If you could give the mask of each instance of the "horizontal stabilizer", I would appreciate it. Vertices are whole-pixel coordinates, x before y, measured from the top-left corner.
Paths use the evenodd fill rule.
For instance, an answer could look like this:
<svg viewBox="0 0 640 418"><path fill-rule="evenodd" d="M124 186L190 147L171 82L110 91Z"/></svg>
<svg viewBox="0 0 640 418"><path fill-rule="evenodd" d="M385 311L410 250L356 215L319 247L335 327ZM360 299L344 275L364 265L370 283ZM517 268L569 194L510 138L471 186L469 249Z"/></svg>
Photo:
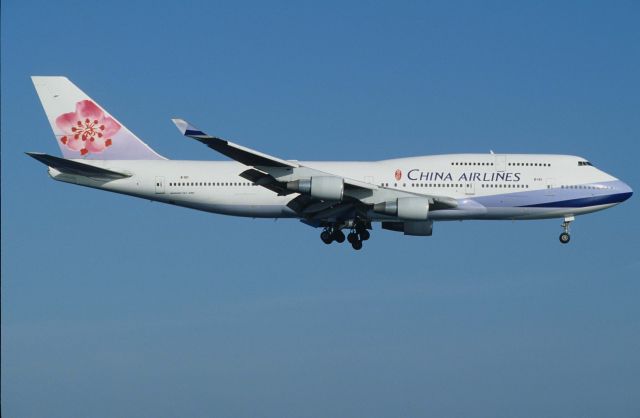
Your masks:
<svg viewBox="0 0 640 418"><path fill-rule="evenodd" d="M42 153L28 152L26 154L48 166L56 169L61 172L74 175L79 175L94 178L99 178L113 180L131 177L131 174L127 174L114 171L75 161L57 157Z"/></svg>

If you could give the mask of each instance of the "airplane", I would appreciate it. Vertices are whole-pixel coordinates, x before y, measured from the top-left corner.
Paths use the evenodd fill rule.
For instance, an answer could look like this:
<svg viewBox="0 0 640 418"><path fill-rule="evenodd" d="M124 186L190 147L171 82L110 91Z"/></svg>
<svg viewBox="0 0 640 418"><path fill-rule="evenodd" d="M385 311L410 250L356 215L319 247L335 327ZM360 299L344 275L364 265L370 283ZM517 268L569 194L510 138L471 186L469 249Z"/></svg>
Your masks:
<svg viewBox="0 0 640 418"><path fill-rule="evenodd" d="M630 198L633 192L627 184L595 167L586 158L565 155L509 154L457 154L424 156L372 161L302 161L279 158L205 133L181 118L172 119L180 133L227 157L233 161L188 161L170 160L157 153L69 80L59 76L32 76L33 83L62 153L62 157L33 152L26 153L47 166L49 174L54 180L213 213L254 218L296 218L305 224L322 229L320 237L325 244L348 241L355 250L360 250L369 238L373 223L380 223L382 229L399 232L411 236L432 236L434 221L562 219L559 241L566 245L570 240L569 226L577 216L610 208Z"/></svg>

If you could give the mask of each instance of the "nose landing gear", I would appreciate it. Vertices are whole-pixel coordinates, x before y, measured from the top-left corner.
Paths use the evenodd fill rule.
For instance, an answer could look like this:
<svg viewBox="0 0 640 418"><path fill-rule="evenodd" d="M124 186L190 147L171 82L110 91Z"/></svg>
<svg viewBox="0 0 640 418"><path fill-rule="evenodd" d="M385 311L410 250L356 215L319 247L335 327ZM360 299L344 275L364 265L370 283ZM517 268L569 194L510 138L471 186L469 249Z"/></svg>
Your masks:
<svg viewBox="0 0 640 418"><path fill-rule="evenodd" d="M572 216L564 217L564 221L561 225L564 231L560 234L559 239L562 244L566 244L570 242L569 224L576 219Z"/></svg>

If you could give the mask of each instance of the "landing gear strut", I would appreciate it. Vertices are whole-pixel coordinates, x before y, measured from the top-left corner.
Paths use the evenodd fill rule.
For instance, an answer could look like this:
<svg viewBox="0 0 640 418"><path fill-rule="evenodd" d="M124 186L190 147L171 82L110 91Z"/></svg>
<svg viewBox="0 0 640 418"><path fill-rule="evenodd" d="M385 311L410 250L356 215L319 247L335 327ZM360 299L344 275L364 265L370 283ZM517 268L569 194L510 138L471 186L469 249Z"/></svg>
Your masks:
<svg viewBox="0 0 640 418"><path fill-rule="evenodd" d="M569 243L570 239L569 226L571 222L575 220L574 216L564 217L564 221L561 225L564 231L560 234L559 239L562 244L566 244Z"/></svg>

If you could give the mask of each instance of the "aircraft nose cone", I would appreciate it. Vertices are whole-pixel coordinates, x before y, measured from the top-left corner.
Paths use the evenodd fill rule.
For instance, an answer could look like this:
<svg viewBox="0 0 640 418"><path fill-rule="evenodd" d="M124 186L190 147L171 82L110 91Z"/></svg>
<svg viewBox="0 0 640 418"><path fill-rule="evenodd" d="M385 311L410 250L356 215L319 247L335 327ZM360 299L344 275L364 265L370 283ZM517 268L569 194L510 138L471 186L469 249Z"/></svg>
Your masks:
<svg viewBox="0 0 640 418"><path fill-rule="evenodd" d="M621 199L622 197L621 202L626 200L628 199L632 196L633 192L632 188L627 184L621 181L620 182L620 193L622 194Z"/></svg>

